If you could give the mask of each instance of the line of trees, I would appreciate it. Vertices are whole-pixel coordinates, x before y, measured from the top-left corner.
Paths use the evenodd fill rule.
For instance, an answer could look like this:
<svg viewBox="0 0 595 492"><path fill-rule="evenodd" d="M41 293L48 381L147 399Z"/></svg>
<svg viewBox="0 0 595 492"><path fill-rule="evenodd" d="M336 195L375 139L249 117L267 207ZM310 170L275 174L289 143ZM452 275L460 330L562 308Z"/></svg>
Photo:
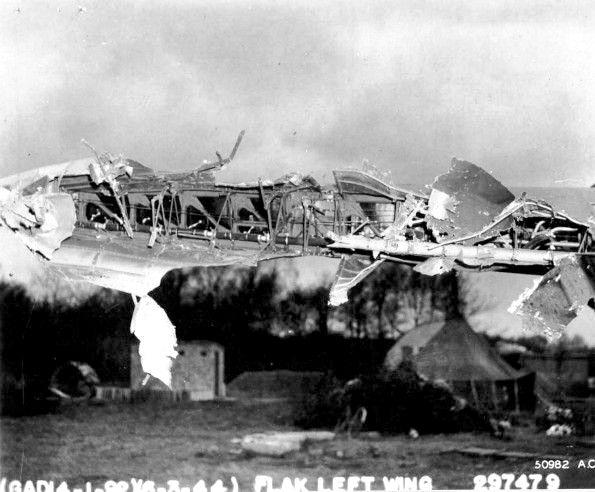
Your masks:
<svg viewBox="0 0 595 492"><path fill-rule="evenodd" d="M207 339L221 343L226 349L230 377L244 370L300 366L299 370L322 370L324 365L342 365L337 348L355 358L359 350L369 354L367 364L377 363L392 338L416 325L451 315L462 307L458 297L459 287L455 276L424 277L401 265L386 263L351 291L348 304L332 309L328 304L329 282L306 288L287 288L280 280L280 272L274 268L201 268L173 271L164 277L160 286L151 294L166 311L176 327L178 337L181 341ZM32 299L24 289L5 284L0 286L0 347L3 373L15 386L44 384L56 367L69 359L89 362L97 371L104 382L126 381L129 373L131 335L129 325L134 307L130 295L101 288L87 297L75 301L52 294L42 299ZM345 336L354 340L387 341L382 343L344 345ZM291 276L291 272L284 271L283 277Z"/></svg>
<svg viewBox="0 0 595 492"><path fill-rule="evenodd" d="M323 335L335 332L358 338L392 338L417 325L455 315L461 308L458 281L454 274L431 277L423 276L404 266L387 262L352 290L349 295L349 302L337 308L328 306L329 282L312 287L280 291L277 270L271 269L265 271L241 268L200 268L187 271L176 270L164 277L161 287L151 294L165 308L176 327L180 339L226 339L244 331L261 331L280 336L300 335L316 332Z"/></svg>

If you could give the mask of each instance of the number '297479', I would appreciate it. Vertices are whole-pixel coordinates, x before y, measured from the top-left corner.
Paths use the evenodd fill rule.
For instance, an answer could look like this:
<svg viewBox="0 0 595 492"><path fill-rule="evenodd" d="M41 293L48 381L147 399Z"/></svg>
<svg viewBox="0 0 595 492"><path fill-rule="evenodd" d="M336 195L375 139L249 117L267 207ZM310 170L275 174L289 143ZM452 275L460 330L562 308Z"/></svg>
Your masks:
<svg viewBox="0 0 595 492"><path fill-rule="evenodd" d="M558 489L560 486L560 478L555 474L549 474L544 477L542 474L522 474L518 476L512 473L494 473L487 475L476 475L473 480L475 490L491 491L496 490L504 490L519 489L523 490L532 489Z"/></svg>

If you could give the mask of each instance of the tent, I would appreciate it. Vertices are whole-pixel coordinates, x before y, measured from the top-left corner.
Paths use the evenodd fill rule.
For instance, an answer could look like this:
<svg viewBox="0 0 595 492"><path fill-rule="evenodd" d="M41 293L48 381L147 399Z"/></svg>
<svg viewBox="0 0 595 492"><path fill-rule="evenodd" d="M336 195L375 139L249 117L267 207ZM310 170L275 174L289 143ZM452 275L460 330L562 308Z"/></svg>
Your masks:
<svg viewBox="0 0 595 492"><path fill-rule="evenodd" d="M413 329L401 336L387 354L384 365L389 371L394 370L404 361L410 361L415 367L418 373L432 380L443 380L449 383L454 390L479 406L497 409L531 410L534 405L534 374L515 370L504 361L483 336L475 332L463 318L455 318L435 323L427 324Z"/></svg>

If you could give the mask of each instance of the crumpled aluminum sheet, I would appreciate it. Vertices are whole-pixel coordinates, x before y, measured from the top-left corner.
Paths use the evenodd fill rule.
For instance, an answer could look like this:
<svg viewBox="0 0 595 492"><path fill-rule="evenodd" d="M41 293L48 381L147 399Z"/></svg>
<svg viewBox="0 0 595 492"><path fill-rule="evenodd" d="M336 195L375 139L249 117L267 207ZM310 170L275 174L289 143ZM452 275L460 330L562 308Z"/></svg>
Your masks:
<svg viewBox="0 0 595 492"><path fill-rule="evenodd" d="M50 260L53 254L61 245L63 241L71 236L73 232L76 219L75 207L71 196L66 193L52 193L43 196L43 221L38 228L31 230L31 236L27 235L22 235L25 242L29 248L38 252Z"/></svg>
<svg viewBox="0 0 595 492"><path fill-rule="evenodd" d="M38 253L50 260L53 254L60 246L63 240L71 236L74 229L76 218L74 203L71 195L64 193L55 193L37 192L32 195L24 196L18 191L0 187L0 225L10 229L18 236L29 249Z"/></svg>
<svg viewBox="0 0 595 492"><path fill-rule="evenodd" d="M334 306L338 306L348 301L348 291L360 282L377 268L385 260L372 260L369 256L363 255L353 255L349 256L343 256L341 260L333 283L329 295L329 305Z"/></svg>
<svg viewBox="0 0 595 492"><path fill-rule="evenodd" d="M131 321L130 330L139 340L139 354L142 367L145 372L160 380L171 389L171 372L173 360L179 354L176 350L177 342L175 328L166 313L149 295L141 298L136 304Z"/></svg>
<svg viewBox="0 0 595 492"><path fill-rule="evenodd" d="M542 277L536 280L533 286L525 291L510 305L508 312L522 316L526 325L531 329L541 331L550 339L555 339L562 335L565 328L577 315L581 308L595 309L595 257L588 255L577 255L561 260L559 264Z"/></svg>
<svg viewBox="0 0 595 492"><path fill-rule="evenodd" d="M2 246L2 253L0 256L0 280L5 281L18 282L24 285L31 285L37 278L45 278L47 262L43 262L35 254L31 252L20 238L11 230L5 227L0 227L0 243Z"/></svg>
<svg viewBox="0 0 595 492"><path fill-rule="evenodd" d="M497 180L481 168L469 162L453 159L448 173L438 176L434 181L429 199L427 219L428 226L432 229L438 242L460 238L480 231L490 224L515 198L513 194ZM505 230L511 226L512 218L507 218L498 225L498 230ZM464 242L474 242L478 238L474 238Z"/></svg>

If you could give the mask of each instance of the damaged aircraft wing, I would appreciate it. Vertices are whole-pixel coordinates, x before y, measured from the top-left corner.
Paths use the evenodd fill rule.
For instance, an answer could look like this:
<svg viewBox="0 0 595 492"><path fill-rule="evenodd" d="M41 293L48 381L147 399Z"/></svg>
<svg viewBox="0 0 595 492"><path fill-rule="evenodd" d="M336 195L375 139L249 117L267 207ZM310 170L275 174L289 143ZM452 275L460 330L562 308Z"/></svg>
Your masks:
<svg viewBox="0 0 595 492"><path fill-rule="evenodd" d="M176 268L238 264L254 265L259 261L287 256L318 255L343 258L330 297L332 303L345 302L349 290L385 260L409 264L423 274L435 275L454 269L495 270L546 275L515 309L520 313L550 325L567 323L581 307L593 305L593 224L582 217L574 218L544 201L513 193L479 166L454 159L448 172L437 177L427 194L392 185L388 176L371 169L334 171L335 186L321 186L311 177L294 173L275 180L261 180L251 183L217 183L214 173L233 160L243 135L242 131L228 157L204 164L191 172L159 172L130 159L94 151L90 158L49 166L0 179L0 237L11 238L12 249L0 253L0 266L11 273L17 272L18 263L37 263L69 279L85 281L131 293L138 302L137 310L162 309L142 299L159 284L164 274ZM167 364L157 364L153 370L148 365L145 370L161 377ZM156 332L171 333L167 323L157 323ZM163 351L163 357L172 357L171 346ZM574 280L579 269L583 273L580 282ZM554 294L564 290L565 296Z"/></svg>
<svg viewBox="0 0 595 492"><path fill-rule="evenodd" d="M370 264L362 265L359 272L341 265L330 296L331 302L345 299L345 286L352 287L359 274L365 275L378 261L389 260L413 265L414 270L427 275L437 275L454 269L493 270L545 275L511 307L510 311L523 316L531 324L537 324L554 338L583 309L595 309L595 294L593 230L593 218L576 219L540 199L529 198L524 192L518 198L491 175L472 163L453 159L449 171L435 179L428 196L401 191L363 172L354 178L354 172L334 174L345 199L356 199L367 212L366 220L354 234L339 234L330 230L326 236L330 241L328 248L344 255L368 255Z"/></svg>

